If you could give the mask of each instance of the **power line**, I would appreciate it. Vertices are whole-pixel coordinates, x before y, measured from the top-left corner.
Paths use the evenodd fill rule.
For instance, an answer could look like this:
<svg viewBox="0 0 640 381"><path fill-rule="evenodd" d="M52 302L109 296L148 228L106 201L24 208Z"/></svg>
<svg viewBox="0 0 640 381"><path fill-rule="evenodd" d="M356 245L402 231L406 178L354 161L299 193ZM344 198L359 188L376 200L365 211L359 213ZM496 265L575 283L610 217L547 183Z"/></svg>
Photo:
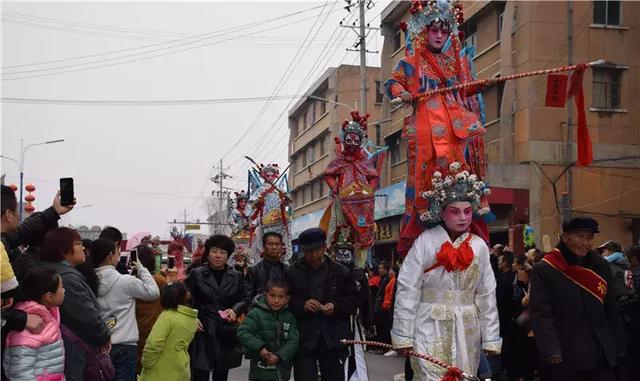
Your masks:
<svg viewBox="0 0 640 381"><path fill-rule="evenodd" d="M132 59L120 62L116 62L100 65L81 67L92 64L97 64L104 62L120 60L128 57L132 57L170 50L182 46L201 42L211 38L206 37L199 40L183 42L173 46L155 49L149 51L92 61L79 64L64 65L56 67L28 70L9 73L5 73L5 75L25 74L69 68L76 68L73 69L50 73L23 76L11 78L3 78L3 81L15 80L33 78L56 75L80 71L84 71L124 64L131 63L186 51L218 44L229 41L235 40L252 35L286 27L306 21L311 18L305 18L292 22L256 31L243 35L236 35L223 40L210 42L194 46L189 46L176 50Z"/></svg>
<svg viewBox="0 0 640 381"><path fill-rule="evenodd" d="M100 65L84 67L62 71L10 78L3 78L3 81L26 79L64 74L74 72L90 70L124 64L132 63L140 61L178 53L185 51L214 45L229 41L235 40L252 35L286 27L306 21L311 18L307 18L281 25L260 30L243 35L234 36L223 40L210 42L203 44L194 46L190 46L176 50L132 59L120 62L111 63ZM6 74L14 74L34 72L48 71L87 65L90 64L118 60L128 57L138 56L151 53L164 51L173 49L180 46L201 42L210 38L204 38L196 41L189 41L165 48L160 48L145 52L110 58L79 64L65 65L54 68L37 69L18 72L8 73Z"/></svg>
<svg viewBox="0 0 640 381"><path fill-rule="evenodd" d="M306 81L311 77L316 70L322 68L322 65L319 65L311 70L310 70L309 74L302 83L298 90L299 93L305 85ZM332 54L326 59L326 63L334 56L340 44L337 44ZM269 156L276 148L278 146L273 145L269 151L262 156L266 157ZM281 113L277 120L272 126L273 128L278 121L284 114L288 110L289 106L285 107L285 112ZM339 62L343 62L347 55L348 55L349 51L346 51L343 57ZM279 156L288 146L288 140L286 146L275 156ZM285 136L290 132L285 129ZM346 31L343 37L343 41L346 36L347 32ZM324 71L320 71L318 75L322 75ZM318 63L323 60L319 59L315 61ZM264 143L263 147L267 147L268 145ZM353 64L358 60L357 56ZM315 83L316 79L309 83ZM373 34L370 38L370 40L373 39ZM338 78L338 82L340 81Z"/></svg>
<svg viewBox="0 0 640 381"><path fill-rule="evenodd" d="M107 52L93 54L81 56L31 63L2 66L3 70L20 67L37 66L54 63L85 59L102 56L111 55L124 52L140 50L166 45L199 37L208 36L213 37L231 34L240 30L249 29L261 25L291 17L320 8L322 6L315 6L307 9L271 18L237 26L222 29L189 37L161 43L152 44L129 48L120 49Z"/></svg>
<svg viewBox="0 0 640 381"><path fill-rule="evenodd" d="M164 31L152 29L145 29L126 27L119 27L110 25L96 24L83 22L79 22L48 17L30 15L18 12L4 10L0 12L3 17L12 17L20 19L24 19L68 26L80 27L89 29L100 30L104 30L125 33L153 34L158 35L190 36L193 34L170 31Z"/></svg>
<svg viewBox="0 0 640 381"><path fill-rule="evenodd" d="M300 96L298 93L293 95L266 96L258 97L226 98L202 99L168 100L93 100L71 99L26 98L1 97L2 103L42 104L53 105L99 106L184 106L208 104L218 104L241 103L258 102L266 100L279 100L294 99Z"/></svg>
<svg viewBox="0 0 640 381"><path fill-rule="evenodd" d="M298 93L305 87L306 87L309 80L318 69L323 69L324 67L334 55L346 37L346 30L341 39L339 37L334 40L334 44L327 50L329 44L327 43L314 62L314 64L307 75L302 81L298 89ZM289 109L289 107L293 104L294 100L293 98L266 132L263 138L270 136L268 140L259 139L249 151L252 151L260 146L265 147L269 145L266 143L272 141L276 135L268 135L277 125L280 120ZM330 39L333 40L333 37L338 30L342 31L338 25L334 30ZM333 53L329 54L330 49L334 49ZM321 70L319 73L320 76L325 71ZM353 16L351 13L346 17ZM340 42L336 42L339 38ZM320 63L324 61L324 64ZM288 131L284 134L288 133Z"/></svg>
<svg viewBox="0 0 640 381"><path fill-rule="evenodd" d="M303 50L304 45L314 29L317 23L320 19L320 14L318 16L309 30L298 50L281 77L272 94L274 96L279 92L291 75L293 71L293 67L295 67L300 63L302 56L307 49ZM249 133L256 125L261 116L265 113L270 103L268 101L262 108L244 132L236 142L235 144L231 145L228 151L223 154L223 158L226 158ZM327 17L325 17L324 21L317 30L314 38L326 21ZM323 8L327 5L328 1L325 1ZM297 57L301 58L296 63ZM336 5L336 0L332 7Z"/></svg>

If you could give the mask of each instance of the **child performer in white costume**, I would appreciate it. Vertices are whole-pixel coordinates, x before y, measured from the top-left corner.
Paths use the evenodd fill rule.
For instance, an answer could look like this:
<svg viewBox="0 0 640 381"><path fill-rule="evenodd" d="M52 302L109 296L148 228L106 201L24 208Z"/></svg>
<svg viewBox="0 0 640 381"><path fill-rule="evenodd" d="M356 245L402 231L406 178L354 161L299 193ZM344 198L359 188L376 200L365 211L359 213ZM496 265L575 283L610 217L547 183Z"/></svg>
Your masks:
<svg viewBox="0 0 640 381"><path fill-rule="evenodd" d="M449 168L449 174L445 176L438 171L433 174L432 189L422 194L429 202L429 210L422 215L420 219L433 225L418 237L409 252L399 273L392 334L393 345L403 354L411 349L431 356L450 364L471 375L477 375L481 349L490 354L499 354L502 342L499 334L499 323L494 290L496 283L489 260L489 250L485 241L469 231L473 213L479 210L481 197L490 194L485 185L476 175L470 175L460 163L454 161ZM416 381L439 381L447 371L427 361L411 358Z"/></svg>

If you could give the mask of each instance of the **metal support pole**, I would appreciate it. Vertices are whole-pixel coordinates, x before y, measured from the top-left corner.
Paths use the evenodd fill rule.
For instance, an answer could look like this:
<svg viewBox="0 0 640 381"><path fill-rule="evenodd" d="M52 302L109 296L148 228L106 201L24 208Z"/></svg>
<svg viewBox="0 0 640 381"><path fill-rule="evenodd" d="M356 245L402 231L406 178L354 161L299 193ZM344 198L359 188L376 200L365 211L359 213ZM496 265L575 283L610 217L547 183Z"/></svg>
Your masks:
<svg viewBox="0 0 640 381"><path fill-rule="evenodd" d="M572 213L572 175L571 164L573 161L572 156L572 144L573 126L572 122L573 116L573 106L571 102L567 102L567 140L565 158L566 163L569 167L566 173L567 184L566 205L567 205L565 218L570 220ZM567 5L567 15L568 31L567 43L568 45L567 54L568 66L573 64L573 47L574 42L573 40L574 36L573 31L573 20L574 12L572 0L568 0Z"/></svg>
<svg viewBox="0 0 640 381"><path fill-rule="evenodd" d="M19 168L20 172L19 191L19 219L21 223L23 220L23 200L24 178L24 156L25 152L23 139L21 139L21 145L20 152L21 152Z"/></svg>
<svg viewBox="0 0 640 381"><path fill-rule="evenodd" d="M366 56L366 45L365 22L365 0L359 0L359 12L360 30L359 34L360 42L359 46L360 50L360 113L363 115L367 113L367 79Z"/></svg>

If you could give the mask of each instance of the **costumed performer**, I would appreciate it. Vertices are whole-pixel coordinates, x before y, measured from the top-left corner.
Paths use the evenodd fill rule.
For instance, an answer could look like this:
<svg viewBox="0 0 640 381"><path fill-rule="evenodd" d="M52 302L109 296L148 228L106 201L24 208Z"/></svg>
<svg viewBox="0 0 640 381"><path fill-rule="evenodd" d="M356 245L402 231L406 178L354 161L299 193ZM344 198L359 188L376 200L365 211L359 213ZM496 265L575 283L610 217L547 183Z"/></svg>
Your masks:
<svg viewBox="0 0 640 381"><path fill-rule="evenodd" d="M240 249L247 250L248 248L251 236L250 229L250 218L252 214L248 202L249 198L247 193L244 191L239 192L235 192L235 206L230 210L229 217L229 224L232 230L231 237L236 245L236 249Z"/></svg>
<svg viewBox="0 0 640 381"><path fill-rule="evenodd" d="M404 120L403 137L408 139L408 172L406 190L405 214L402 218L398 253L406 253L415 239L424 229L418 217L429 208L428 200L420 197L421 193L428 190L433 172L445 171L452 162L466 163L472 173L485 178L484 142L481 137L484 133L481 97L475 95L481 88L469 88L421 98L419 94L434 89L448 87L473 80L471 56L475 53L472 47L461 49L458 25L463 22L462 5L457 2L445 0L414 1L410 10L412 16L408 24L403 22L399 25L405 32L406 42L405 57L399 61L389 80L384 83L389 99L401 98L405 105L413 104L413 114ZM486 224L479 220L480 226L473 225L472 230L479 233L483 230L483 238L488 239ZM489 212L488 203L483 199L480 214Z"/></svg>
<svg viewBox="0 0 640 381"><path fill-rule="evenodd" d="M364 269L356 267L356 246L354 243L357 239L348 225L340 225L335 228L334 235L329 248L329 254L336 262L348 268L355 281L359 297L359 301L356 314L351 316L351 331L353 332L355 340L366 340L366 331L370 331L373 327L373 321L372 317L373 313L370 292L367 275ZM365 347L361 344L357 344L350 347L349 356L345 362L345 380L352 381L368 381L368 376L367 365L365 357Z"/></svg>
<svg viewBox="0 0 640 381"><path fill-rule="evenodd" d="M403 355L409 349L432 356L469 374L475 375L478 370L481 349L490 354L498 354L501 349L502 340L499 335L499 322L495 296L496 283L490 263L488 246L482 238L470 232L472 214L481 208L481 196L488 196L489 190L483 182L459 163L453 162L446 173L435 172L432 179L432 188L421 195L429 201L429 210L421 215L421 219L433 226L426 230L416 239L399 272L391 342ZM426 361L411 358L416 381L439 381L445 374L446 370Z"/></svg>
<svg viewBox="0 0 640 381"><path fill-rule="evenodd" d="M292 254L291 247L291 238L289 233L288 212L288 207L290 203L290 198L288 194L278 186L277 181L280 175L280 170L278 164L270 164L265 166L261 164L258 169L260 176L264 181L256 191L250 202L253 213L250 218L251 230L252 230L250 247L253 264L259 262L263 251L262 239L262 235L268 232L278 232L283 238L283 242L286 252L283 257L283 262L287 263Z"/></svg>
<svg viewBox="0 0 640 381"><path fill-rule="evenodd" d="M321 227L328 232L329 240L333 237L337 225L347 225L353 231L355 251L355 265L362 268L366 262L368 249L373 246L375 223L374 216L375 194L384 157L385 150L379 151L372 155L361 146L367 141L367 121L369 114L361 116L358 111L351 111L352 121L345 120L340 131L340 137L336 139L336 157L329 163L324 173L324 179L331 189L332 201L325 212L321 221Z"/></svg>

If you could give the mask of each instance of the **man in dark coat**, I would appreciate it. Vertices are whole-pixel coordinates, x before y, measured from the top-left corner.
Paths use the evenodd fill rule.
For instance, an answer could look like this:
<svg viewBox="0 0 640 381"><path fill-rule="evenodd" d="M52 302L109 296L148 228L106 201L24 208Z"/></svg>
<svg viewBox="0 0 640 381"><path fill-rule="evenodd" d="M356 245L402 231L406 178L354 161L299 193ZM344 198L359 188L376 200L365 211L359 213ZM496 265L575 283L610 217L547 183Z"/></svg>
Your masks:
<svg viewBox="0 0 640 381"><path fill-rule="evenodd" d="M347 268L337 263L325 255L326 247L326 234L321 229L313 228L302 232L299 237L299 243L304 256L287 269L287 280L291 286L289 307L298 320L298 327L301 339L299 349L294 362L294 380L299 381L318 381L318 362L323 380L344 381L344 361L346 357L345 349L339 340L353 337L349 325L349 319L356 311L359 299L355 281Z"/></svg>
<svg viewBox="0 0 640 381"><path fill-rule="evenodd" d="M263 235L262 239L264 250L261 261L255 265L247 269L244 280L245 303L249 308L253 306L253 302L257 295L263 295L265 286L271 279L286 278L286 265L281 262L282 245L283 243L282 236L276 232L268 232Z"/></svg>
<svg viewBox="0 0 640 381"><path fill-rule="evenodd" d="M613 290L613 278L608 264L602 257L592 250L594 233L598 233L598 224L594 219L586 217L575 217L564 224L561 240L556 249L546 255L542 261L535 265L531 280L530 310L532 326L540 353L549 366L549 380L554 381L566 380L577 381L614 381L618 357L624 356L624 341L622 324L616 307L616 296Z"/></svg>

